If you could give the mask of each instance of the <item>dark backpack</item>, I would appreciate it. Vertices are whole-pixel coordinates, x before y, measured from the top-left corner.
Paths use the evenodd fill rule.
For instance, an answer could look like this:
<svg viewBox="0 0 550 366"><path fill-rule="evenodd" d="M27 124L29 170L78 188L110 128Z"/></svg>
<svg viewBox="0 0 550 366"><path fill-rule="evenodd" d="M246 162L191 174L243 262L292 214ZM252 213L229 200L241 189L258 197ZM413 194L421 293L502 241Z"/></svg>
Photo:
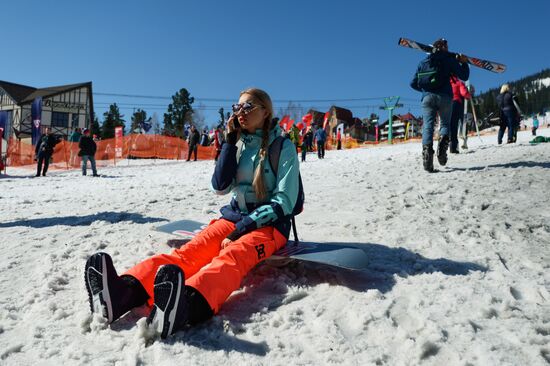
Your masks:
<svg viewBox="0 0 550 366"><path fill-rule="evenodd" d="M269 160L273 173L277 176L278 172L278 168L280 156L283 147L284 141L289 137L278 136L270 145L268 151ZM290 215L294 237L296 245L299 241L297 234L295 219L294 217L302 212L304 207L305 195L302 181L300 173L299 176L299 187L297 199L294 207Z"/></svg>
<svg viewBox="0 0 550 366"><path fill-rule="evenodd" d="M285 137L281 136L277 136L270 145L268 149L268 155L270 166L276 178L278 173L278 168L280 157L284 142L287 138L290 140L288 136ZM300 242L298 238L295 221L294 217L302 212L304 207L305 195L302 181L300 173L299 175L299 187L297 199L294 207L292 211L288 216L291 218L291 222L294 236L294 240L296 244ZM238 149L237 156L237 161L238 161L243 144L240 140L237 144Z"/></svg>
<svg viewBox="0 0 550 366"><path fill-rule="evenodd" d="M289 138L288 137L278 136L271 144L268 150L269 160L273 173L277 176L278 172L278 168L280 156L283 146L284 140ZM303 211L305 196L302 182L301 175L299 175L299 187L298 196L294 207L290 215L295 216L299 214Z"/></svg>
<svg viewBox="0 0 550 366"><path fill-rule="evenodd" d="M443 75L441 63L442 63L441 59L434 59L432 54L425 59L421 61L418 67L417 74L417 84L420 89L424 91L434 91L440 89L449 78L445 78L445 75Z"/></svg>

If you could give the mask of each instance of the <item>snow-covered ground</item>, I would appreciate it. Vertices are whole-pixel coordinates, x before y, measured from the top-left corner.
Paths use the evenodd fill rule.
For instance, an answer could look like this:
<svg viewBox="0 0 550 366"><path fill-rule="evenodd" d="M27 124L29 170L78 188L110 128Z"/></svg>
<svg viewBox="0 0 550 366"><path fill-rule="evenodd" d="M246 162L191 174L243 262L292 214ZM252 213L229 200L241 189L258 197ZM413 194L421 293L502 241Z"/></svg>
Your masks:
<svg viewBox="0 0 550 366"><path fill-rule="evenodd" d="M520 133L518 144L496 146L496 136L469 138L470 151L450 156L448 165L434 175L422 171L419 143L330 152L323 161L310 154L301 168L306 192L306 209L297 219L300 235L307 240L363 244L371 259L367 271L355 272L302 263L268 263L256 267L213 319L186 332L181 332L167 341L150 341L144 325L147 308L138 308L109 327L90 314L82 269L88 256L97 251L110 252L120 272L150 255L171 250L165 243L171 236L152 230L157 225L186 217L208 221L229 198L215 196L209 189L213 161L188 162L133 161L100 170L102 178L84 177L77 171L55 171L45 178L30 178L33 170L8 168L9 177L0 179L0 292L0 365L163 365L549 365L550 352L550 144L529 145L530 131ZM550 129L540 129L538 134L550 136Z"/></svg>

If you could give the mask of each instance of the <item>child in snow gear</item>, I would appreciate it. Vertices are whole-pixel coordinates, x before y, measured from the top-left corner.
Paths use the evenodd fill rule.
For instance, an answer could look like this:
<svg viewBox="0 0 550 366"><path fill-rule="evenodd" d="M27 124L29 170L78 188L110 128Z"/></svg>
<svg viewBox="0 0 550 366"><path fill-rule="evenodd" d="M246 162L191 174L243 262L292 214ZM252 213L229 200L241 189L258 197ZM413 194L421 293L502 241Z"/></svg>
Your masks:
<svg viewBox="0 0 550 366"><path fill-rule="evenodd" d="M272 124L273 107L270 98L264 91L257 89L247 89L241 93L237 110L228 120L226 142L223 146L212 177L212 188L219 194L234 193L230 204L221 208L221 218L211 221L209 225L185 245L169 254L161 254L150 257L118 276L108 255L104 253L98 253L90 257L84 271L92 312L99 313L111 323L133 307L146 303L153 308L146 322L163 338L190 325L203 321L216 314L229 295L240 286L241 281L252 268L285 245L289 237L293 217L303 197L299 174L299 163L294 145L287 138L281 138L279 126ZM278 148L271 149L271 143L278 143Z"/></svg>
<svg viewBox="0 0 550 366"><path fill-rule="evenodd" d="M449 78L453 75L463 80L467 80L469 76L469 68L466 57L462 55L455 56L449 53L446 39L439 39L433 43L432 53L424 60L419 63L417 70L410 84L413 89L422 92L422 104L424 119L422 134L423 154L423 161L424 169L433 172L433 161L429 161L434 155L428 151L433 151L433 135L436 116L439 113L440 121L440 127L437 154L439 163L444 166L447 162L447 150L449 142L449 128L451 113L452 90Z"/></svg>

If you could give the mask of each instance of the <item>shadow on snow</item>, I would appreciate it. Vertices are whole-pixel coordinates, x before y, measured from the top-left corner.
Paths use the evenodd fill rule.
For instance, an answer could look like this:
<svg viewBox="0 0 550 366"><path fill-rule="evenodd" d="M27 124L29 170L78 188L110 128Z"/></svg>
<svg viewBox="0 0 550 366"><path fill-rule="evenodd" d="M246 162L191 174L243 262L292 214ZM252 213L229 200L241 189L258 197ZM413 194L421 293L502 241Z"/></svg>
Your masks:
<svg viewBox="0 0 550 366"><path fill-rule="evenodd" d="M297 291L289 297L288 292L289 287L315 286L324 283L345 286L355 291L361 292L371 289L376 289L384 293L391 291L396 282L394 275L403 277L438 272L448 276L467 275L472 271L487 271L487 267L471 262L454 261L446 258L430 259L404 248L393 248L378 244L366 243L331 243L335 245L350 245L362 249L370 259L366 269L360 271L343 269L321 264L284 259L278 260L271 260L256 267L243 281L243 287L229 298L218 315L206 322L180 332L164 341L170 343L182 342L204 349L213 350L234 351L264 356L271 350L265 341L255 343L240 339L238 335L247 331L246 324L251 322L251 317L258 313L268 313L280 307L308 296L307 290Z"/></svg>
<svg viewBox="0 0 550 366"><path fill-rule="evenodd" d="M59 225L70 226L86 226L91 224L96 221L105 221L109 223L115 223L129 221L139 224L158 222L167 220L163 218L147 217L137 213L119 212L102 212L83 216L72 216L31 219L0 223L0 228L4 228L21 226L25 227L42 228Z"/></svg>

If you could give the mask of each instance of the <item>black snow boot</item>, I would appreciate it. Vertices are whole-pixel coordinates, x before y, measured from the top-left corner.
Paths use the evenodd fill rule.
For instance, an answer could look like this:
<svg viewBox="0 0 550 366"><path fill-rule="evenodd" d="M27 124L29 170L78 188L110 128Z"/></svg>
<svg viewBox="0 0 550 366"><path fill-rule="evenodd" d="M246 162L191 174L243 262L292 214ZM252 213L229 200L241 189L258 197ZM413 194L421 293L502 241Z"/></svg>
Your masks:
<svg viewBox="0 0 550 366"><path fill-rule="evenodd" d="M89 297L90 306L92 313L100 313L110 324L116 320L133 308L143 305L149 297L142 285L136 278L128 275L118 276L116 270L113 265L111 257L108 254L100 252L93 255L87 260L85 267L85 282Z"/></svg>
<svg viewBox="0 0 550 366"><path fill-rule="evenodd" d="M186 293L184 272L177 265L164 265L159 268L155 277L154 290L154 296L155 302L151 311L147 319L147 324L151 327L164 339L168 336L183 328L188 324L189 312L189 305Z"/></svg>
<svg viewBox="0 0 550 366"><path fill-rule="evenodd" d="M434 171L433 160L433 156L434 152L432 144L426 144L428 145L423 145L423 150L422 154L423 160L423 164L424 170L429 171L427 172L432 172Z"/></svg>
<svg viewBox="0 0 550 366"><path fill-rule="evenodd" d="M437 152L437 158L440 165L445 166L447 162L447 152L449 145L449 137L446 135L439 137Z"/></svg>

